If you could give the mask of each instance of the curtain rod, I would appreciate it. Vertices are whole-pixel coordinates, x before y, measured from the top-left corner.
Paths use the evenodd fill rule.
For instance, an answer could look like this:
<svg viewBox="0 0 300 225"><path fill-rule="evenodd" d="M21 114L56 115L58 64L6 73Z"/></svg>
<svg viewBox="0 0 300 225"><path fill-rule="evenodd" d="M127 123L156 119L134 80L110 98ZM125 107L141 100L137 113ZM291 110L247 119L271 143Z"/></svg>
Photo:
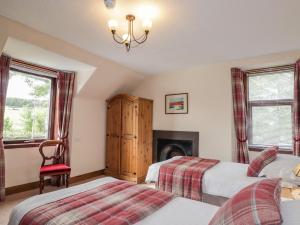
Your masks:
<svg viewBox="0 0 300 225"><path fill-rule="evenodd" d="M290 64L286 65L272 67L269 67L256 69L252 69L244 71L246 74L250 74L265 73L269 73L281 71L286 71L293 70L295 66L295 64Z"/></svg>
<svg viewBox="0 0 300 225"><path fill-rule="evenodd" d="M58 75L56 74L60 71L58 70L47 67L34 64L26 62L25 61L13 58L12 59L11 61L12 65L24 67L28 69L32 69L32 70L44 72L53 74Z"/></svg>
<svg viewBox="0 0 300 225"><path fill-rule="evenodd" d="M16 66L20 66L25 68L30 69L37 71L44 72L56 75L58 74L58 72L75 73L75 71L60 70L44 66L39 65L32 63L21 60L11 57L11 64Z"/></svg>

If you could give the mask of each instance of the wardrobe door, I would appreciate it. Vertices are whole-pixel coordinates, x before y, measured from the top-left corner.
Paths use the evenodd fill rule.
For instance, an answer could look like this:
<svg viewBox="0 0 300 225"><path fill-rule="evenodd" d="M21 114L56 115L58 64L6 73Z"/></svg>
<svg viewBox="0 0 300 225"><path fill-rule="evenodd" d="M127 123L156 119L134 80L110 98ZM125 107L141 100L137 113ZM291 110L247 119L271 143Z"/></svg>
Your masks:
<svg viewBox="0 0 300 225"><path fill-rule="evenodd" d="M108 103L107 112L107 124L106 145L106 168L110 174L115 175L119 174L120 170L120 154L121 132L121 99L115 99Z"/></svg>
<svg viewBox="0 0 300 225"><path fill-rule="evenodd" d="M137 158L136 154L137 140L136 132L137 130L136 125L137 127L137 104L133 101L129 99L125 98L123 99L122 100L122 121L121 156L121 175L126 176L135 176L136 174L136 164Z"/></svg>
<svg viewBox="0 0 300 225"><path fill-rule="evenodd" d="M152 154L153 150L152 135L153 134L152 123L153 102L150 100L141 99L139 100L138 115L138 147L137 156L138 154L137 160L138 166L137 175L139 179L138 182L144 182L149 167L152 163Z"/></svg>

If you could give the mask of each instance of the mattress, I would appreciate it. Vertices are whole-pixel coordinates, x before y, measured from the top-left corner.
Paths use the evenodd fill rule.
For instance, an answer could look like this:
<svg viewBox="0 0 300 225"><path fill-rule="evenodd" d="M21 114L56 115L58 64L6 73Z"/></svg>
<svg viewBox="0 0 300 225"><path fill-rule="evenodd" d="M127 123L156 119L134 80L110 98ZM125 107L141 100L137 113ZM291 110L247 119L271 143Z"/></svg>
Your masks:
<svg viewBox="0 0 300 225"><path fill-rule="evenodd" d="M218 209L218 207L204 203L178 197L173 199L166 205L151 215L135 224L140 225L183 225L181 224L190 225L207 225ZM94 188L100 185L115 181L116 179L109 177L101 178L91 182L84 184L65 189L60 190L53 192L35 196L28 199L17 205L13 210L10 217L9 225L18 225L21 220L26 213L35 208L48 203Z"/></svg>
<svg viewBox="0 0 300 225"><path fill-rule="evenodd" d="M247 172L248 166L247 164L243 164L231 162L220 162L215 166L206 171L205 175L203 176L202 185L202 190L204 194L214 195L223 197L227 198L231 198L235 194L245 187L258 181L259 180L264 179L259 177L247 177ZM161 162L153 164L149 167L146 179L146 183L156 182L158 179L160 166L171 161L175 160L180 158L182 156L176 156L171 159Z"/></svg>

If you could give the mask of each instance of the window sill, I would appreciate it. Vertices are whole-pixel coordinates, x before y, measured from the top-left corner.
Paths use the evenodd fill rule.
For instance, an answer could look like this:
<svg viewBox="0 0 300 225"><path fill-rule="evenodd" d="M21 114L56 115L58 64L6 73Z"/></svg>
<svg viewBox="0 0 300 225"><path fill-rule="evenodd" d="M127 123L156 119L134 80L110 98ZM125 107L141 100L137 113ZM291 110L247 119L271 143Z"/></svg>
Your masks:
<svg viewBox="0 0 300 225"><path fill-rule="evenodd" d="M39 146L41 142L33 142L29 143L22 143L4 144L4 149L11 149L24 148L28 148L39 147Z"/></svg>
<svg viewBox="0 0 300 225"><path fill-rule="evenodd" d="M248 147L249 151L256 152L260 152L264 150L269 147L271 146L250 146ZM286 148L279 148L279 153L282 154L293 154L293 153L292 149Z"/></svg>

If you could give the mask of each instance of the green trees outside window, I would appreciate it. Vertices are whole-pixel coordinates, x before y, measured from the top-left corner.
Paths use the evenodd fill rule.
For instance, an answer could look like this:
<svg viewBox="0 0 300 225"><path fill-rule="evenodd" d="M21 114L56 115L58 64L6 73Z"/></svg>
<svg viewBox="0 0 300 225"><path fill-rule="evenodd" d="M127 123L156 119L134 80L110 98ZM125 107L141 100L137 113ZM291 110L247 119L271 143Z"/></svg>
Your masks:
<svg viewBox="0 0 300 225"><path fill-rule="evenodd" d="M51 84L52 80L47 78L42 77L15 70L11 70L6 102L4 122L4 141L19 140L46 139L49 135L49 118L51 94Z"/></svg>
<svg viewBox="0 0 300 225"><path fill-rule="evenodd" d="M255 74L251 76L248 76L248 114L249 118L248 122L249 128L248 132L249 144L251 146L263 146L276 145L282 148L290 149L292 145L292 120L294 88L294 71L282 71L263 74Z"/></svg>

